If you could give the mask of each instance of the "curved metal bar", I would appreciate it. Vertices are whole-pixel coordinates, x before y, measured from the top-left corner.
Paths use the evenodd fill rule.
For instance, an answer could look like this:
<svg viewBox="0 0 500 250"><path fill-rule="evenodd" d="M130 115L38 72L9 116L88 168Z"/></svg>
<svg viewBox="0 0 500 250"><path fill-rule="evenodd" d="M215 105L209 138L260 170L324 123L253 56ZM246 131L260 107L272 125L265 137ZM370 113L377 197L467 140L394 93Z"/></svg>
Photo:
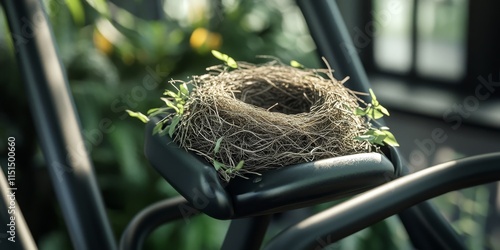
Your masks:
<svg viewBox="0 0 500 250"><path fill-rule="evenodd" d="M38 136L52 181L52 185L57 196L73 245L75 249L116 249L116 243L105 210L105 206L99 191L92 164L85 147L74 103L71 96L66 75L59 57L52 30L42 4L40 0L20 0L16 1L2 0L5 9L19 64L23 73L24 83Z"/></svg>
<svg viewBox="0 0 500 250"><path fill-rule="evenodd" d="M147 125L145 135L145 153L152 166L184 197L199 210L212 217L219 219L230 219L275 213L311 205L360 193L394 179L401 167L399 156L394 148L385 148L391 161L384 155L377 153L367 153L336 157L299 164L275 170L268 171L259 176L253 176L249 179L236 178L227 184L221 182L216 171L210 163L179 147L169 137L153 135L152 130L159 118L154 116Z"/></svg>
<svg viewBox="0 0 500 250"><path fill-rule="evenodd" d="M156 123L161 118L157 117L153 117L146 126L145 133L145 155L151 164L168 182L173 187L195 207L211 217L218 219L227 219L232 218L234 214L234 210L231 198L224 188L224 184L220 179L217 172L211 164L203 159L194 155L179 147L167 136L153 135L152 131Z"/></svg>
<svg viewBox="0 0 500 250"><path fill-rule="evenodd" d="M423 201L451 191L500 180L500 153L494 153L471 157L438 165L398 179L392 182L383 185L332 208L311 217L284 231L271 240L265 249L313 249L318 247L318 239L327 239L331 242L337 241L372 224Z"/></svg>
<svg viewBox="0 0 500 250"><path fill-rule="evenodd" d="M425 201L398 214L399 217L404 226L413 245L417 249L452 249L454 250L467 249L462 239L446 220L434 207L429 201Z"/></svg>
<svg viewBox="0 0 500 250"><path fill-rule="evenodd" d="M358 54L358 48L354 44L351 38L337 5L335 1L331 0L296 0L297 4L301 10L309 28L311 36L314 40L319 52L320 56L325 57L328 62L335 71L335 78L342 79L348 76L351 79L344 84L355 91L367 93L370 87L369 81ZM370 101L368 96L359 96L366 102Z"/></svg>
<svg viewBox="0 0 500 250"><path fill-rule="evenodd" d="M350 75L350 80L346 82L346 86L356 91L367 92L370 87L369 81L358 54L358 49L353 42L345 25L339 9L335 0L297 0L296 2L300 8L307 23L311 34L317 46L320 55L324 56L331 65L337 72L334 73L337 78L342 78ZM443 229L439 234L426 234L425 242L440 242L440 238L448 239L459 245L456 233L447 225L448 223L438 214L434 211L425 208L426 204L424 204L410 208L402 214L400 216L406 228L411 231L418 232L418 237L422 236L421 231L429 229L429 221ZM404 166L396 169L396 176L406 175L409 171L404 164L395 164L396 167ZM395 156L399 155L395 149L391 148L391 154ZM361 96L366 102L370 101L368 96ZM416 218L417 214L423 215ZM417 234L412 234L412 239ZM437 219L433 221L427 218ZM391 159L394 164L395 159Z"/></svg>
<svg viewBox="0 0 500 250"><path fill-rule="evenodd" d="M454 230L452 226L437 209L430 201L427 201L417 205L420 213L419 215L425 217L425 221L428 222L423 230L426 230L432 236L425 238L428 240L430 238L440 242L435 243L440 245L439 249L445 249L445 246L452 247L452 249L457 250L462 249L466 249L466 246L464 242L462 237ZM416 245L421 249L431 249L428 247L420 246ZM453 231L453 234L448 233ZM436 235L441 237L435 237Z"/></svg>
<svg viewBox="0 0 500 250"><path fill-rule="evenodd" d="M191 216L196 214L199 212L191 207L187 201L181 196L158 202L147 207L134 217L123 233L120 242L119 250L137 250L141 249L144 242L147 237L154 229L160 225L183 217L184 216Z"/></svg>
<svg viewBox="0 0 500 250"><path fill-rule="evenodd" d="M314 161L290 166L276 170L270 170L260 176L249 179L242 179L228 184L227 189L234 202L235 216L251 216L281 212L308 206L357 194L390 181L394 178L395 166L384 156L377 153L364 153Z"/></svg>

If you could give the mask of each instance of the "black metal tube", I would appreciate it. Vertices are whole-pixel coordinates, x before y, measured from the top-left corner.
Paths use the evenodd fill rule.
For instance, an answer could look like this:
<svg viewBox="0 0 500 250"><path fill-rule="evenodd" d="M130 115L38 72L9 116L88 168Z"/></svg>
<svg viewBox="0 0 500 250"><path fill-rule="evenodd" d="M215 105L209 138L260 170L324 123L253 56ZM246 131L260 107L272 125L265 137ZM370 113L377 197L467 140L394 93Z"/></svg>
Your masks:
<svg viewBox="0 0 500 250"><path fill-rule="evenodd" d="M221 250L231 250L235 249L242 250L256 250L261 249L261 245L267 230L269 224L272 217L271 215L262 215L264 216L250 217L233 220L231 222L224 240Z"/></svg>
<svg viewBox="0 0 500 250"><path fill-rule="evenodd" d="M410 39L411 49L410 60L411 58L409 77L415 78L417 76L418 50L419 52L418 39L418 26L419 6L419 2L418 0L414 0L412 5L411 24L411 34Z"/></svg>
<svg viewBox="0 0 500 250"><path fill-rule="evenodd" d="M4 0L3 3L14 43L19 64L23 73L25 88L28 94L26 98L29 102L35 125L52 181L73 245L75 249L116 249L116 245L94 174L92 165L86 150L74 104L70 93L67 79L56 48L53 34L45 12L39 0Z"/></svg>
<svg viewBox="0 0 500 250"><path fill-rule="evenodd" d="M187 201L181 196L163 201L161 201L149 206L136 215L133 219L127 226L121 237L119 250L137 250L142 249L143 244L149 234L157 227L162 224L178 219L182 218L182 216L191 216L199 213L198 211L191 207Z"/></svg>
<svg viewBox="0 0 500 250"><path fill-rule="evenodd" d="M413 245L417 249L451 249L455 250L466 249L464 242L458 233L454 230L450 224L432 205L429 200L419 204L401 212L398 215L406 230Z"/></svg>
<svg viewBox="0 0 500 250"><path fill-rule="evenodd" d="M367 93L370 86L369 81L358 54L368 41L362 41L363 38L359 38L353 42L344 22L335 0L296 0L304 16L309 28L311 34L317 46L318 52L321 56L325 57L332 67L336 71L335 76L340 79L349 75L350 79L345 85L354 90ZM446 229L447 227L443 218L431 210L424 208L428 205L424 204L410 209L405 214L412 214L417 213L426 215L418 219L412 219L412 225L405 223L405 227L427 228L427 217L437 219L432 223L439 224L440 228ZM442 237L448 238L458 244L456 233L449 229L441 231L439 235L429 235L428 240L436 239ZM397 172L397 175L407 173L408 169L406 167ZM360 96L368 103L371 99L367 96ZM413 52L417 51L414 43ZM417 28L413 27L415 33ZM383 124L382 119L379 123Z"/></svg>
<svg viewBox="0 0 500 250"><path fill-rule="evenodd" d="M344 84L352 90L368 93L370 86L369 81L358 54L362 46L361 45L355 46L347 29L337 5L334 0L296 0L308 25L310 33L316 44L319 55L326 58L326 59L334 71L334 76L338 79L342 79L349 75L350 79ZM371 101L368 96L361 96L367 102Z"/></svg>
<svg viewBox="0 0 500 250"><path fill-rule="evenodd" d="M0 245L3 249L18 250L30 250L37 249L35 242L17 202L15 195L17 191L16 187L13 188L8 185L8 181L2 170L0 168L0 221L2 226L0 228L6 228L6 231L2 230L1 234L6 234L6 236L0 237ZM11 230L11 226L13 226L13 230Z"/></svg>
<svg viewBox="0 0 500 250"><path fill-rule="evenodd" d="M316 249L318 239L327 239L332 243L337 241L351 234L423 201L451 191L500 180L500 153L492 153L441 164L398 179L392 182L385 184L352 199L332 208L315 215L289 228L278 235L267 245L266 249ZM451 249L462 249L462 245L447 245ZM453 244L456 242L451 241L446 243Z"/></svg>

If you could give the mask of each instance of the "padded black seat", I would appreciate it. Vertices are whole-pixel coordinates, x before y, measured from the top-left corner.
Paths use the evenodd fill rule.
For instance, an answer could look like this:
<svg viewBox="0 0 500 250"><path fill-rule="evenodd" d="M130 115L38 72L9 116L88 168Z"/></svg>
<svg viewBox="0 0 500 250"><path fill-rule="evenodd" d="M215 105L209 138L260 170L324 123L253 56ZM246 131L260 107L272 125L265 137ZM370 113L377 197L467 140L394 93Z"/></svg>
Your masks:
<svg viewBox="0 0 500 250"><path fill-rule="evenodd" d="M359 193L394 179L398 175L400 164L399 159L388 159L385 155L377 153L366 153L332 158L290 166L275 170L268 171L259 176L250 174L249 179L236 178L227 183L218 178L218 174L212 165L203 159L180 148L167 136L152 135L152 130L159 119L152 118L146 127L145 154L152 165L177 191L197 209L212 217L219 219L231 219L279 212L320 203ZM386 148L389 156L397 157L392 148Z"/></svg>

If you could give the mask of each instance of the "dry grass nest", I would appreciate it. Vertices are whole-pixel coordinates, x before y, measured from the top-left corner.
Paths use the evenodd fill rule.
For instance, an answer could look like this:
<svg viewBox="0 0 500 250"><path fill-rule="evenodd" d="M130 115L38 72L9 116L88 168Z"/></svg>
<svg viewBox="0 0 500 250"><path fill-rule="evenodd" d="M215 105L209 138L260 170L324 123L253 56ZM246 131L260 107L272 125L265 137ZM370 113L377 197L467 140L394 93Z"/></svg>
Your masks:
<svg viewBox="0 0 500 250"><path fill-rule="evenodd" d="M222 65L208 68L208 73L200 76L195 76L190 82L194 87L185 106L185 111L177 127L173 138L181 147L198 154L210 162L216 162L219 166L218 170L222 178L227 181L236 176L245 176L250 173L260 173L267 170L327 158L373 151L373 146L367 142L353 139L368 130L369 126L363 117L353 114L359 100L354 93L333 77L331 70L323 69L299 69L275 61L259 65L239 62L237 69L231 70Z"/></svg>

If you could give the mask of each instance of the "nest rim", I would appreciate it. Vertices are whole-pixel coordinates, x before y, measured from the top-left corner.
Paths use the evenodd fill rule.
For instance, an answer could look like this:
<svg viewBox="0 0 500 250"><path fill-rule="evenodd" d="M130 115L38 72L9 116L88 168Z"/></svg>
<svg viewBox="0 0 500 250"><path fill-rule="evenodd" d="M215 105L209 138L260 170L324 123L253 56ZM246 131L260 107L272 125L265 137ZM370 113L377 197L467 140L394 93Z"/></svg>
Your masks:
<svg viewBox="0 0 500 250"><path fill-rule="evenodd" d="M354 114L353 109L359 105L360 100L355 93L343 85L346 80L338 81L333 77L331 69L300 69L288 66L276 61L258 65L238 61L239 69L231 70L221 64L208 68L208 73L194 77L189 82L194 88L186 105L188 111L179 124L174 141L186 150L191 151L211 162L220 162L225 167L217 169L222 178L227 181L236 176L244 177L249 173L258 174L265 171L295 164L355 153L370 152L375 150L372 145L365 141L356 141L354 136L363 134L369 127L365 119ZM292 161L285 161L279 164L258 164L248 159L256 154L241 142L246 140L250 141L247 146L255 147L255 142L266 138L265 130L274 130L268 137L285 137L297 132L298 128L303 129L307 128L308 132L284 141L281 145L258 145L261 153L268 154L260 162L271 161L275 158L281 159L284 155L275 153L272 149L283 148L288 155L295 157ZM316 145L318 141L329 142L327 138L333 136L324 130L331 130L341 135L333 141L350 141L350 148L341 152L329 152L331 148ZM201 121L193 118L194 114L200 114L203 106L206 116L199 116L206 120L210 117L216 126L203 135L199 127L193 128L194 123ZM280 103L280 99L270 101L269 95L274 96L277 92L284 92L283 95L291 97L286 104ZM333 122L345 127L352 127L347 134L330 126ZM271 77L277 72L289 74L290 78L275 79ZM195 145L196 137L209 142L201 147ZM332 121L332 114L348 115L337 121ZM239 135L247 136L240 140L234 136L239 134L230 127L236 127L240 130ZM262 73L261 81L255 81L256 76L247 73ZM258 129L257 124L272 124L264 129ZM245 160L245 166L238 169L239 159ZM257 88L251 89L256 83L267 87L267 89ZM219 143L219 150L215 152L216 144L221 137L225 139ZM208 85L211 96L202 94ZM313 84L308 85L296 80L299 78ZM200 101L205 101L207 105L201 106ZM249 74L238 80L241 74ZM229 137L233 139L230 143L226 141ZM245 122L237 123L242 117ZM295 95L305 89L302 95ZM292 88L292 92L283 91ZM224 129L217 129L217 124ZM259 72L263 67L265 72ZM332 91L332 85L337 89ZM300 150L305 145L306 150ZM266 101L259 103L255 100ZM266 147L272 148L266 151ZM277 124L284 127L275 126Z"/></svg>

